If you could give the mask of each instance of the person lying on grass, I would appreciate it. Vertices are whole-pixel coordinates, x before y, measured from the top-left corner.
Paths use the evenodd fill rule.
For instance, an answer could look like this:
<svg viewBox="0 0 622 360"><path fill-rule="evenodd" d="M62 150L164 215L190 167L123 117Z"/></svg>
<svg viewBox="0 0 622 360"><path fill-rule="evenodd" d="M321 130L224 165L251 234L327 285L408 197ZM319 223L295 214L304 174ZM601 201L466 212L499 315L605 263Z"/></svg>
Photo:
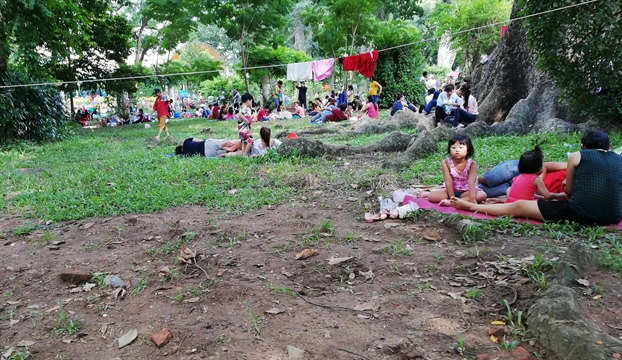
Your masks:
<svg viewBox="0 0 622 360"><path fill-rule="evenodd" d="M526 217L537 220L558 222L571 221L584 225L604 225L617 224L622 218L622 156L610 151L610 144L608 135L601 131L593 130L586 133L581 140L581 150L573 153L568 157L565 191L569 198L568 200L556 201L539 200L535 201L520 200L507 204L484 205L471 203L453 196L451 203L455 208L470 211L475 211L495 216L508 216Z"/></svg>
<svg viewBox="0 0 622 360"><path fill-rule="evenodd" d="M429 202L438 203L442 206L447 206L451 205L449 199L454 197L458 198L462 198L467 202L477 203L486 200L486 194L476 186L477 170L477 165L471 158L474 154L474 149L471 140L468 136L459 134L453 136L448 143L447 152L451 156L441 162L445 188L431 192L427 195Z"/></svg>
<svg viewBox="0 0 622 360"><path fill-rule="evenodd" d="M281 141L276 139L271 139L271 130L265 126L260 129L260 140L254 142L252 147L250 151L250 156L253 157L263 156L263 155L267 154L270 149L276 149L281 145ZM222 143L222 147L228 151L218 156L222 157L241 156L243 155L241 150L242 148L240 141L231 141L231 142Z"/></svg>
<svg viewBox="0 0 622 360"><path fill-rule="evenodd" d="M486 172L478 178L479 187L486 192L488 199L507 195L507 191L512 185L513 179L521 174L518 168L519 160L509 160L501 163ZM547 188L550 192L559 193L564 191L564 184L566 177L566 172L567 162L545 162L543 165L543 172L539 176L542 180Z"/></svg>

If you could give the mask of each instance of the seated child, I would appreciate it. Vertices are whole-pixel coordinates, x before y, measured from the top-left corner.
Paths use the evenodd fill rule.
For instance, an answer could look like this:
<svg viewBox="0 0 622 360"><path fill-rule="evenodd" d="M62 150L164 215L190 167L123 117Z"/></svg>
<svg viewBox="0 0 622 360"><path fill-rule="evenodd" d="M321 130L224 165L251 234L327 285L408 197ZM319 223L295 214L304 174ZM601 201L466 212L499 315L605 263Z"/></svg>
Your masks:
<svg viewBox="0 0 622 360"><path fill-rule="evenodd" d="M448 201L453 197L457 197L473 203L483 202L486 198L486 193L476 186L477 174L477 165L471 158L474 154L474 148L470 139L467 135L456 134L449 140L447 150L450 156L442 161L442 170L446 188L430 192L427 197L430 202L437 203L442 206L450 206L452 202Z"/></svg>
<svg viewBox="0 0 622 360"><path fill-rule="evenodd" d="M510 203L519 200L536 200L536 194L541 196L544 200L563 199L567 199L565 192L554 193L550 193L540 176L544 171L544 163L542 151L537 145L533 150L523 153L519 161L518 168L521 174L514 179L512 185L508 190L508 196L505 203Z"/></svg>

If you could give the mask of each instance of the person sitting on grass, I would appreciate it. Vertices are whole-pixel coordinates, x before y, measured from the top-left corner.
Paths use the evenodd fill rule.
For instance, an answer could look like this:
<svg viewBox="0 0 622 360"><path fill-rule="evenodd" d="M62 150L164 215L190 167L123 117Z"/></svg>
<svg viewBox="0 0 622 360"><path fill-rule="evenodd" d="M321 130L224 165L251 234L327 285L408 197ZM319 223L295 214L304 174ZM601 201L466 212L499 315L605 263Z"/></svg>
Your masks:
<svg viewBox="0 0 622 360"><path fill-rule="evenodd" d="M270 120L269 113L270 107L268 104L264 104L263 108L260 110L259 111L257 115L257 121L268 121Z"/></svg>
<svg viewBox="0 0 622 360"><path fill-rule="evenodd" d="M405 95L402 93L398 93L392 106L391 114L389 115L393 116L397 111L404 110L408 109L416 113L416 109L413 105L406 101Z"/></svg>
<svg viewBox="0 0 622 360"><path fill-rule="evenodd" d="M540 176L544 171L544 166L543 153L537 145L534 149L523 153L519 161L518 168L521 174L513 180L513 184L508 190L508 195L505 204L521 200L536 200L536 194L545 200L562 199L567 199L566 193L550 193Z"/></svg>
<svg viewBox="0 0 622 360"><path fill-rule="evenodd" d="M293 118L302 118L306 117L305 109L301 106L301 105L298 101L294 103L296 113L293 116Z"/></svg>
<svg viewBox="0 0 622 360"><path fill-rule="evenodd" d="M378 106L377 102L374 102L374 99L372 95L370 95L367 102L364 106L361 111L366 113L368 117L377 119L379 117L378 110Z"/></svg>
<svg viewBox="0 0 622 360"><path fill-rule="evenodd" d="M437 203L442 206L447 206L451 205L449 199L456 198L463 198L466 202L473 203L477 203L486 200L486 194L476 186L477 172L477 164L471 159L474 154L474 149L471 140L468 136L459 134L453 136L448 143L447 152L451 156L442 161L442 169L444 180L444 189L433 191L427 196L430 202Z"/></svg>
<svg viewBox="0 0 622 360"><path fill-rule="evenodd" d="M451 203L455 208L470 211L475 211L494 216L504 216L527 217L535 220L556 222L571 221L587 226L594 225L609 225L619 223L622 218L622 156L610 151L610 144L608 135L601 131L593 130L588 132L581 138L581 150L570 154L568 159L565 191L570 199L559 201L547 201L543 200L533 201L520 200L507 204L498 204L490 205L470 203L455 197L451 199Z"/></svg>
<svg viewBox="0 0 622 360"><path fill-rule="evenodd" d="M326 115L324 122L326 121L335 122L346 120L348 120L349 116L350 115L346 114L347 111L347 107L346 103L342 103L336 108L332 109L331 114Z"/></svg>

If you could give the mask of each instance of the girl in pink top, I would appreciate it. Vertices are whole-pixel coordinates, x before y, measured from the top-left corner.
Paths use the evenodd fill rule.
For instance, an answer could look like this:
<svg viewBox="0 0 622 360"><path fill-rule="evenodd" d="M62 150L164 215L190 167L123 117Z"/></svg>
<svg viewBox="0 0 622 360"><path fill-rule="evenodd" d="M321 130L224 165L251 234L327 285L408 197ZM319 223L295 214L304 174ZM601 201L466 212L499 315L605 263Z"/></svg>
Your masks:
<svg viewBox="0 0 622 360"><path fill-rule="evenodd" d="M442 206L451 206L449 199L455 196L466 200L473 203L481 202L486 199L486 193L477 187L476 181L477 177L477 164L471 158L474 154L474 148L469 137L465 135L458 134L453 136L448 143L448 151L450 157L442 161L442 169L445 182L445 188L440 190L432 191L428 196L429 202L438 203Z"/></svg>
<svg viewBox="0 0 622 360"><path fill-rule="evenodd" d="M518 169L521 174L514 179L512 185L508 190L508 196L505 203L510 203L519 200L536 200L536 194L541 196L544 200L563 199L567 199L566 193L550 193L540 177L544 170L544 162L542 152L538 145L533 150L523 153L519 161Z"/></svg>
<svg viewBox="0 0 622 360"><path fill-rule="evenodd" d="M368 96L368 100L365 106L361 109L362 112L366 112L369 117L372 118L377 118L379 117L378 110L378 105L373 101L372 96Z"/></svg>

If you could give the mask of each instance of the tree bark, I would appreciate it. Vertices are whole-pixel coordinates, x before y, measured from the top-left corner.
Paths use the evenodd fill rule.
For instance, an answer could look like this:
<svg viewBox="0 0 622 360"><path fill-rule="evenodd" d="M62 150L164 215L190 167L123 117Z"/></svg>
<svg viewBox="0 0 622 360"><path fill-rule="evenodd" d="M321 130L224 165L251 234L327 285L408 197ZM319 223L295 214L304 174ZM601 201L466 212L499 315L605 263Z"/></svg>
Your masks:
<svg viewBox="0 0 622 360"><path fill-rule="evenodd" d="M141 26L137 34L137 43L135 55L135 59L134 63L136 64L138 63L142 63L144 56L144 54L141 55L142 51L142 34L148 23L148 19L144 17L143 17L141 22Z"/></svg>

